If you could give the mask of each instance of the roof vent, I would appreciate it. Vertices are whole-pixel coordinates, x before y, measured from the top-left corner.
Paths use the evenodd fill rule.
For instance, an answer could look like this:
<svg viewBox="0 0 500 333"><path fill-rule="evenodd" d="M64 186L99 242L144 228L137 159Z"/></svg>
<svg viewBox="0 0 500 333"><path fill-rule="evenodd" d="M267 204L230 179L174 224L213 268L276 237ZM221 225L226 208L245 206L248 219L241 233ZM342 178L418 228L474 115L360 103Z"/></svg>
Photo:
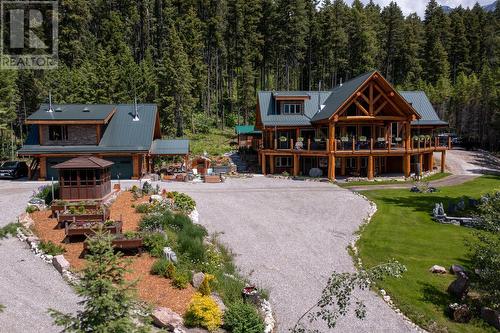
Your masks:
<svg viewBox="0 0 500 333"><path fill-rule="evenodd" d="M47 112L51 112L49 113L53 112L52 100L51 96L51 92L49 90L49 107L47 111Z"/></svg>
<svg viewBox="0 0 500 333"><path fill-rule="evenodd" d="M60 107L58 107L54 110L57 112L62 112L62 108Z"/></svg>
<svg viewBox="0 0 500 333"><path fill-rule="evenodd" d="M135 96L134 101L134 114L133 121L135 121L135 122L140 120L139 118L137 102L137 98Z"/></svg>
<svg viewBox="0 0 500 333"><path fill-rule="evenodd" d="M89 108L88 107L84 107L83 112L90 112Z"/></svg>

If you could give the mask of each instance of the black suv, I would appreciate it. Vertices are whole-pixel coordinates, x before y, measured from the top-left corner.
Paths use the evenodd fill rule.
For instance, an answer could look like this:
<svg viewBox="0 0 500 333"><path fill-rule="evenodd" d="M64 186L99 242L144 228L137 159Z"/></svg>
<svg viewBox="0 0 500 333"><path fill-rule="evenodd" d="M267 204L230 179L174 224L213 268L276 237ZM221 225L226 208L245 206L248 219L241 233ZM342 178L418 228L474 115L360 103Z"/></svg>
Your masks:
<svg viewBox="0 0 500 333"><path fill-rule="evenodd" d="M22 161L6 161L0 165L0 178L10 178L14 179L28 175L28 167L26 163Z"/></svg>

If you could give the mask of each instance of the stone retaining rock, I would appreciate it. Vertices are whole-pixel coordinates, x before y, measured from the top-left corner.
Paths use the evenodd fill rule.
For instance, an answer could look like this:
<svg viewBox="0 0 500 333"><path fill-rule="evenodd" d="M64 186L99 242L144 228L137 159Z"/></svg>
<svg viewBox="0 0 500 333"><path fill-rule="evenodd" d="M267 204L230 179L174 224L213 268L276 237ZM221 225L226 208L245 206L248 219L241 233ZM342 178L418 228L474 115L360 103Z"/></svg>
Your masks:
<svg viewBox="0 0 500 333"><path fill-rule="evenodd" d="M200 272L193 274L192 283L192 284L194 288L198 289L202 283L205 277L205 274L201 272Z"/></svg>
<svg viewBox="0 0 500 333"><path fill-rule="evenodd" d="M483 307L481 310L481 318L487 322L489 324L493 326L498 330L500 330L500 311L496 311L489 308Z"/></svg>
<svg viewBox="0 0 500 333"><path fill-rule="evenodd" d="M182 329L183 325L183 319L181 316L170 309L165 307L158 307L152 312L151 316L155 325L161 328L165 328L171 331L175 329Z"/></svg>
<svg viewBox="0 0 500 333"><path fill-rule="evenodd" d="M60 274L63 274L64 271L69 269L70 268L70 264L65 258L63 255L57 255L52 258L52 263L53 265Z"/></svg>

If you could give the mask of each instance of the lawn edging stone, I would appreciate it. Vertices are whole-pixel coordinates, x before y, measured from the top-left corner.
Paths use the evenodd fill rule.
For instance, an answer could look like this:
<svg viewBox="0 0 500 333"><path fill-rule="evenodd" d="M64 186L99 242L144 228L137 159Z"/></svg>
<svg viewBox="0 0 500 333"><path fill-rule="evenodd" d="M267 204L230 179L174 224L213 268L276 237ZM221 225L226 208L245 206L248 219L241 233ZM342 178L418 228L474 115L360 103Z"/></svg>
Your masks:
<svg viewBox="0 0 500 333"><path fill-rule="evenodd" d="M348 249L352 250L352 257L355 262L355 268L359 269L363 267L362 261L359 255L359 251L357 247L357 243L361 237L364 227L370 223L378 208L375 202L372 201L362 194L356 191L352 192L370 203L370 210L367 216L364 221L360 226L358 230L355 234L353 241L348 245ZM384 301L395 313L402 317L402 319L418 332L427 333L427 331L423 329L409 319L394 303L391 298L384 289L380 289L377 294L381 296Z"/></svg>
<svg viewBox="0 0 500 333"><path fill-rule="evenodd" d="M21 225L21 227L17 228L17 237L20 241L25 242L29 245L31 251L38 257L48 264L52 265L70 285L74 285L78 284L80 280L78 276L70 270L69 262L65 259L63 255L53 256L45 253L39 249L40 239L31 231L30 227L35 223L28 213L23 213L18 216L18 221Z"/></svg>

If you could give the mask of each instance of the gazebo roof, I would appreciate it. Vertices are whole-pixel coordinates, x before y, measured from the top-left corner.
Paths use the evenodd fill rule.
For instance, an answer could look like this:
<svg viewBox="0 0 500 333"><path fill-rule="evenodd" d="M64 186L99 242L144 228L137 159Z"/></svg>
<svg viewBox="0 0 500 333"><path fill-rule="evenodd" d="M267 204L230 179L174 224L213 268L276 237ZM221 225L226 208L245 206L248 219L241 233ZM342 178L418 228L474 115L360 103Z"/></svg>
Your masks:
<svg viewBox="0 0 500 333"><path fill-rule="evenodd" d="M58 169L103 169L108 167L114 164L114 163L103 159L92 156L80 156L82 157L77 157L64 162L57 164L51 168Z"/></svg>

